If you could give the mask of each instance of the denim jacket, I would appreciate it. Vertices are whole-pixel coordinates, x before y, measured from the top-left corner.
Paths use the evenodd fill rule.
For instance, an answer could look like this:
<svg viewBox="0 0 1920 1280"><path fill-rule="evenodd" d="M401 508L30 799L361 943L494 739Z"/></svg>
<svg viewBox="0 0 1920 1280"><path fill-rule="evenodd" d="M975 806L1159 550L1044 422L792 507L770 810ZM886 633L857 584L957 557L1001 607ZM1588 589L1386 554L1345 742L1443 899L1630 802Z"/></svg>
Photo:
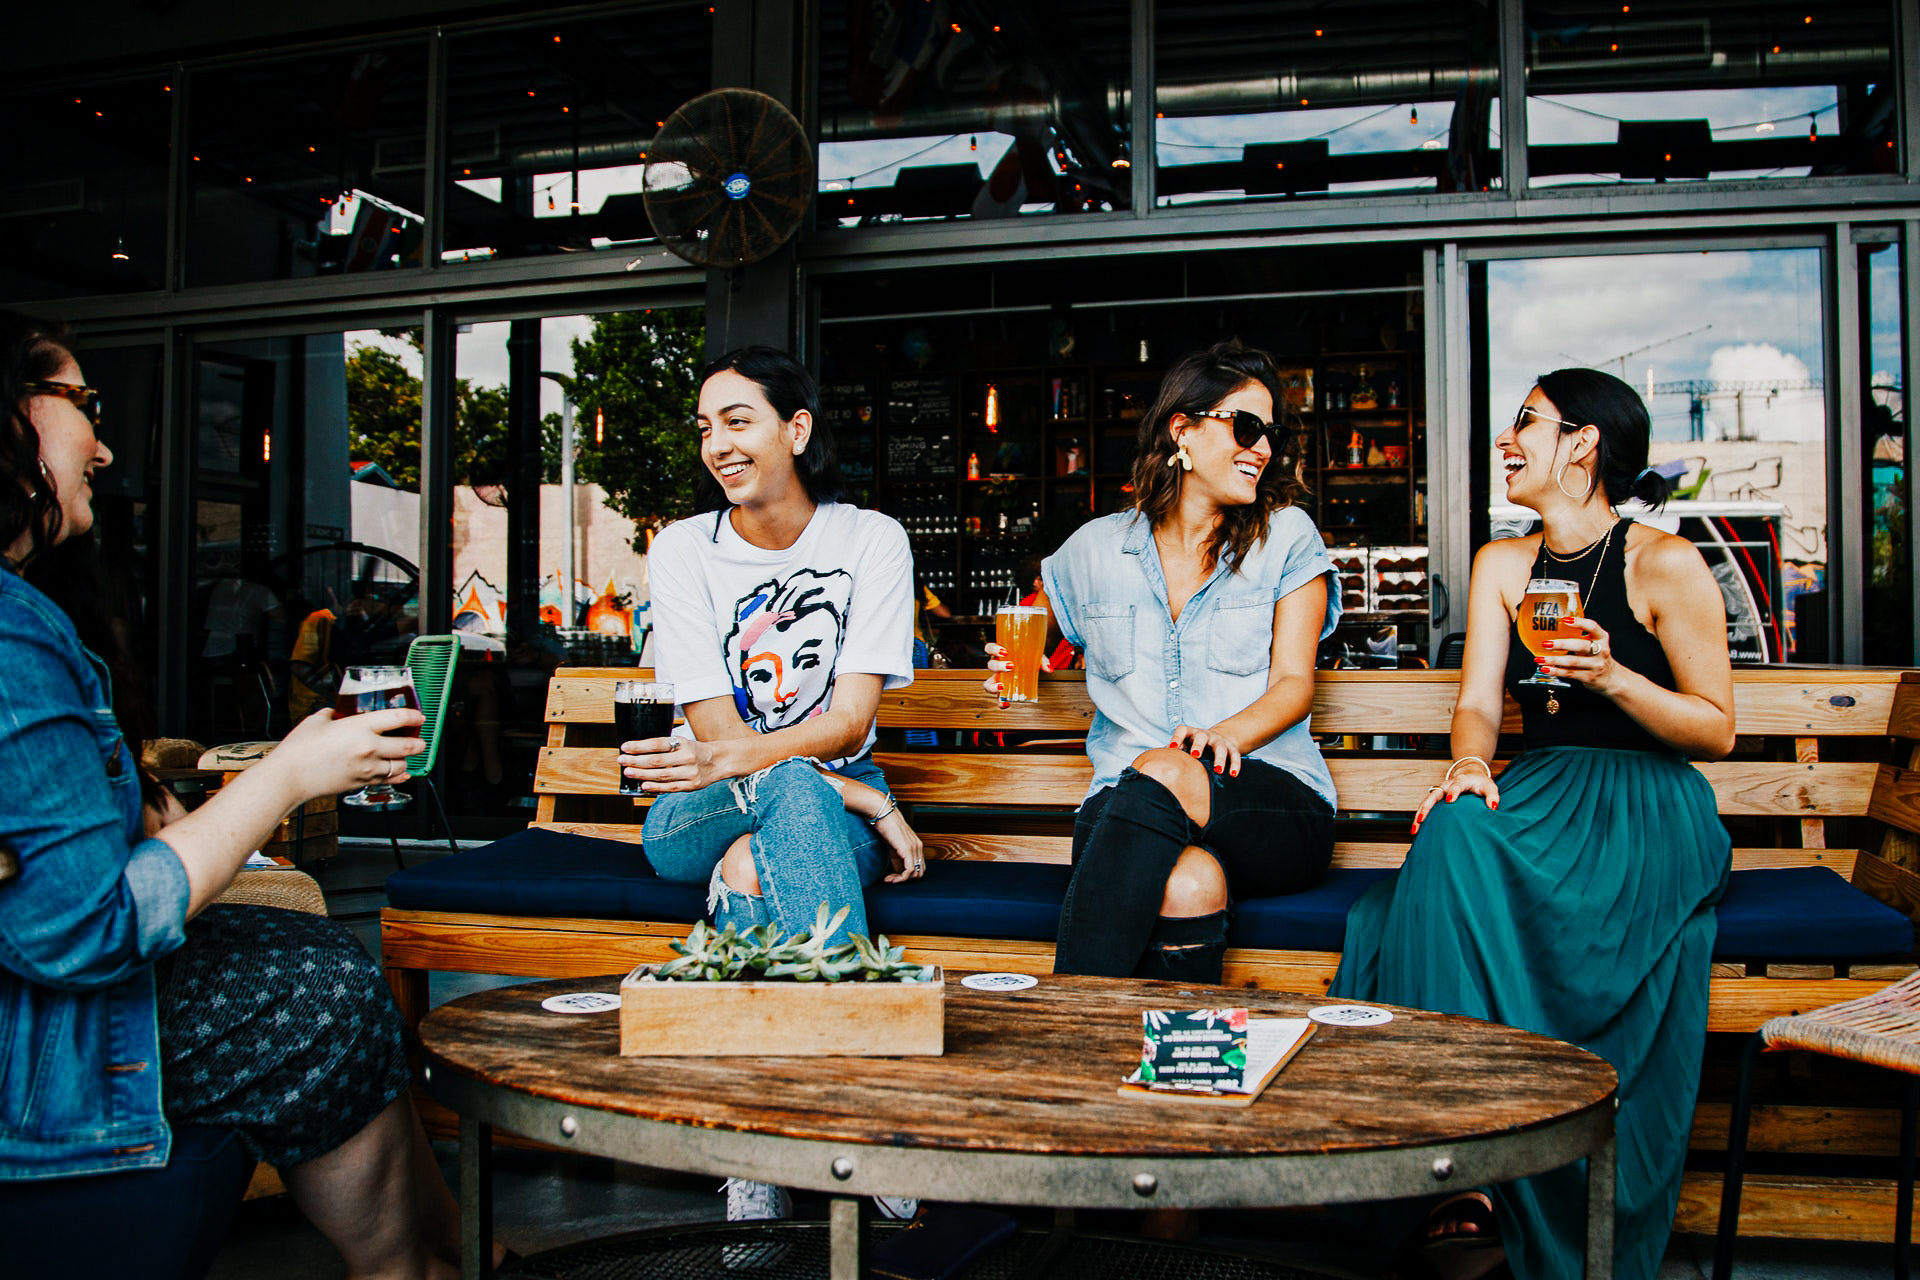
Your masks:
<svg viewBox="0 0 1920 1280"><path fill-rule="evenodd" d="M1175 622L1170 615L1165 578L1149 523L1136 512L1122 512L1084 524L1043 566L1043 582L1050 605L1067 639L1086 651L1087 685L1097 711L1086 742L1095 773L1089 796L1114 782L1141 752L1166 745L1176 724L1211 727L1253 704L1268 688L1276 602L1333 568L1323 542L1307 513L1289 506L1271 516L1266 537L1238 564L1224 557ZM1305 718L1247 756L1286 769L1335 805L1334 784ZM1338 583L1330 582L1321 639L1332 632L1342 611Z"/></svg>
<svg viewBox="0 0 1920 1280"><path fill-rule="evenodd" d="M168 844L142 837L141 794L134 760L112 714L106 666L82 646L69 619L50 599L6 568L0 568L0 838L19 858L20 874L0 884L0 1183L158 1166L166 1163L171 1138L163 1114L153 961L182 945L189 895L185 868Z"/></svg>

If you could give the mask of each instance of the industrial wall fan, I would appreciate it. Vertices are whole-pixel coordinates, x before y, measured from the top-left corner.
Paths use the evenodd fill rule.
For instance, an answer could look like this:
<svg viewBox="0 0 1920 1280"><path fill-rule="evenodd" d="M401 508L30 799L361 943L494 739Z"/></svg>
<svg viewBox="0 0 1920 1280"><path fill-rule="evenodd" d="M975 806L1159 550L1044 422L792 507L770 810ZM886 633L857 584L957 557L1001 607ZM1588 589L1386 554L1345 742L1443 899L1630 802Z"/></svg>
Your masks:
<svg viewBox="0 0 1920 1280"><path fill-rule="evenodd" d="M660 242L683 260L702 267L731 268L758 261L775 251L797 231L814 188L813 154L794 115L775 99L757 91L730 87L706 93L684 104L664 123L648 152L644 175L645 207Z"/></svg>

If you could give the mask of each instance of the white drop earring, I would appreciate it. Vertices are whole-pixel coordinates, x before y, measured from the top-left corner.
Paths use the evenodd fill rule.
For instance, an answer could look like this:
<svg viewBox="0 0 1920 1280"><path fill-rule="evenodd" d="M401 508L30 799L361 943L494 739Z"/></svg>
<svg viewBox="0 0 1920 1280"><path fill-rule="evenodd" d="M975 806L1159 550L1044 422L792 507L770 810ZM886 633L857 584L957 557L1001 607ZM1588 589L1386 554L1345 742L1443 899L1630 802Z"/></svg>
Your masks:
<svg viewBox="0 0 1920 1280"><path fill-rule="evenodd" d="M1183 440L1176 438L1177 450L1167 459L1167 466L1179 465L1185 470L1191 472L1194 465L1190 454Z"/></svg>

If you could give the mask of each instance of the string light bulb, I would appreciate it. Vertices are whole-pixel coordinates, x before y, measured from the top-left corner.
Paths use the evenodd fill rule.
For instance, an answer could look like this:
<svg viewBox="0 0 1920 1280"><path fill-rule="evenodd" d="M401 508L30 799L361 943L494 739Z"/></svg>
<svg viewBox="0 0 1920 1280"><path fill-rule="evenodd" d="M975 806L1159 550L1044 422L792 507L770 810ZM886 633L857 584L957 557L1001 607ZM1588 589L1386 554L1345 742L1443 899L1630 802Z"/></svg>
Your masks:
<svg viewBox="0 0 1920 1280"><path fill-rule="evenodd" d="M1416 127L1419 123L1419 118L1416 104L1411 108L1409 124Z"/></svg>
<svg viewBox="0 0 1920 1280"><path fill-rule="evenodd" d="M1809 123L1808 142L1816 142L1818 139L1818 133L1817 116L1813 114L1809 114Z"/></svg>
<svg viewBox="0 0 1920 1280"><path fill-rule="evenodd" d="M605 425L603 408L597 408L595 416L595 445L604 444L604 429Z"/></svg>
<svg viewBox="0 0 1920 1280"><path fill-rule="evenodd" d="M970 137L970 151L977 152L978 148L977 134Z"/></svg>
<svg viewBox="0 0 1920 1280"><path fill-rule="evenodd" d="M115 248L110 256L114 261L129 262L129 257L124 247L124 236L117 236Z"/></svg>
<svg viewBox="0 0 1920 1280"><path fill-rule="evenodd" d="M550 190L548 193L548 207L550 211L554 211L557 208L555 198Z"/></svg>

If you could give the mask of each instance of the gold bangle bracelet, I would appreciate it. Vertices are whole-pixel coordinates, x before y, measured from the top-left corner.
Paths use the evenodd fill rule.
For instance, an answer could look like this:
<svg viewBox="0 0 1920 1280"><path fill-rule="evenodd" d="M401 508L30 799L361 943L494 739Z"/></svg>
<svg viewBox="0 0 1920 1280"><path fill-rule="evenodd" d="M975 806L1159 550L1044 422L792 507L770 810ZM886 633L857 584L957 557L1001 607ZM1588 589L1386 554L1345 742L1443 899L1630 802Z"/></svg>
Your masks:
<svg viewBox="0 0 1920 1280"><path fill-rule="evenodd" d="M1467 756L1454 761L1450 766L1443 781L1443 785L1450 784L1455 770L1462 765L1469 762L1478 763L1487 774L1491 777L1491 767L1484 759L1477 756Z"/></svg>

